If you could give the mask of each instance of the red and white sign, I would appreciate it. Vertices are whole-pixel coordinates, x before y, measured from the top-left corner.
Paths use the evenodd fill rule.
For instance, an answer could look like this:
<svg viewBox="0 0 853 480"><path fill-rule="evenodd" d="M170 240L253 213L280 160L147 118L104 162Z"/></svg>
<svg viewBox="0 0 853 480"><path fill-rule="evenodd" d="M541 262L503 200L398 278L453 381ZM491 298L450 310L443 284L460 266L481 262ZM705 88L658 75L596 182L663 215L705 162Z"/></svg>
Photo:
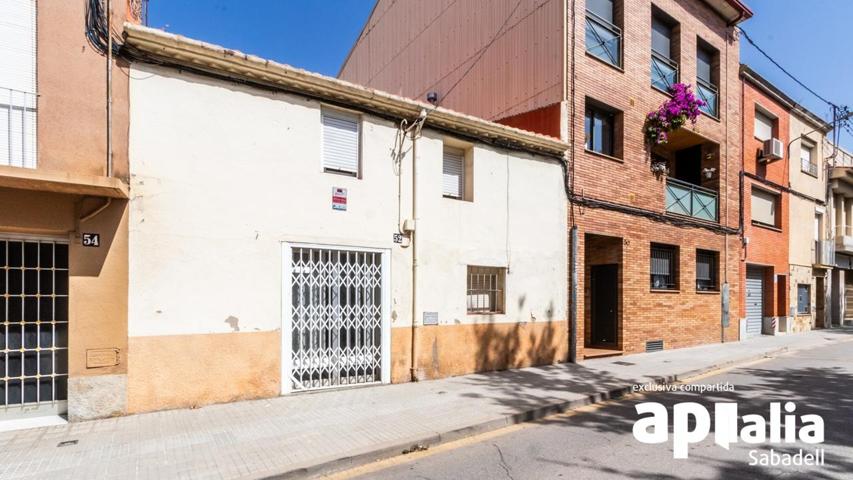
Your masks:
<svg viewBox="0 0 853 480"><path fill-rule="evenodd" d="M347 211L347 189L343 188L334 187L332 197L332 206L333 210Z"/></svg>

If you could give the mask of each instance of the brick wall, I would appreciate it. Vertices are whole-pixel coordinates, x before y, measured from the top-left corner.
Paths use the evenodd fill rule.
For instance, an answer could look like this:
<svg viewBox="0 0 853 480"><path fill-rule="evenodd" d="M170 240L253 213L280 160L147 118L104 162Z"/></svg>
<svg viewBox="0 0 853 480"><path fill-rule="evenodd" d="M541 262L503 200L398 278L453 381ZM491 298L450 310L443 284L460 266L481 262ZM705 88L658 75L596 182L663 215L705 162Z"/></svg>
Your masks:
<svg viewBox="0 0 853 480"><path fill-rule="evenodd" d="M740 309L740 240L736 234L725 234L702 228L678 226L609 210L574 207L572 219L578 227L580 243L576 264L579 271L579 292L586 292L587 282L585 260L592 260L597 253L586 254L585 233L616 237L622 242L621 277L621 347L627 353L643 351L647 340L663 340L665 349L676 348L720 341L723 332L727 341L738 338L737 316ZM623 66L616 69L585 52L585 1L578 0L574 59L576 79L574 129L576 144L573 154L574 189L577 194L665 214L665 180L650 172L651 155L644 142L643 127L646 115L667 100L667 95L651 87L650 62L652 4L645 0L616 0L616 17L623 32ZM739 175L741 156L741 126L738 40L720 17L702 2L680 0L659 0L654 5L676 21L674 55L679 61L681 83L695 84L697 37L718 50L719 119L702 115L690 132L704 141L702 166L709 166L705 161L709 144L719 153L714 162L718 169L708 186L718 190L720 225L736 229L739 223ZM584 151L584 104L587 97L621 112L616 134L621 141L615 158ZM721 332L721 293L697 292L695 281L695 249L705 249L719 252L719 282L728 281L731 290L730 327ZM652 242L678 246L678 289L672 292L653 292L650 287L650 248ZM589 312L586 295L578 295L578 353L582 359Z"/></svg>
<svg viewBox="0 0 853 480"><path fill-rule="evenodd" d="M744 236L749 239L744 251L740 274L741 282L745 281L747 264L765 266L764 316L786 316L788 303L787 293L789 258L788 242L789 202L789 194L773 185L788 185L789 169L790 164L787 151L783 159L770 162L759 162L760 151L763 147L763 142L754 136L754 125L756 105L776 117L773 136L780 139L785 146L789 141L789 115L785 108L750 82L742 81L743 119L743 166L744 172L761 177L765 182L746 177L744 183ZM758 188L779 194L778 209L776 213L779 223L776 228L754 224L751 220L752 216L750 196L753 188ZM744 317L745 313L742 307L740 315Z"/></svg>

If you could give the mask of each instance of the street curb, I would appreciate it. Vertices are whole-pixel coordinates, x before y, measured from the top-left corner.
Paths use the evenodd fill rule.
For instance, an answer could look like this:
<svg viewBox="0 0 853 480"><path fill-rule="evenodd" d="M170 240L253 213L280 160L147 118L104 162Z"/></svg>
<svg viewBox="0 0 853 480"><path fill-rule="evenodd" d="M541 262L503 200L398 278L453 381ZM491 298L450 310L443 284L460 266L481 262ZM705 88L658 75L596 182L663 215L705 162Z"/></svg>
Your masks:
<svg viewBox="0 0 853 480"><path fill-rule="evenodd" d="M633 392L634 383L591 394L579 399L546 404L513 414L441 433L432 434L421 438L378 447L370 451L320 462L314 465L298 468L262 477L264 479L293 479L312 478L341 472L371 463L399 456L411 452L478 435L521 423L533 422L552 415L564 413L586 406L620 398ZM781 347L758 354L739 358L680 373L652 378L654 383L662 385L671 384L713 371L745 364L786 353L813 348L812 346L799 348ZM832 344L853 341L853 339L834 340Z"/></svg>

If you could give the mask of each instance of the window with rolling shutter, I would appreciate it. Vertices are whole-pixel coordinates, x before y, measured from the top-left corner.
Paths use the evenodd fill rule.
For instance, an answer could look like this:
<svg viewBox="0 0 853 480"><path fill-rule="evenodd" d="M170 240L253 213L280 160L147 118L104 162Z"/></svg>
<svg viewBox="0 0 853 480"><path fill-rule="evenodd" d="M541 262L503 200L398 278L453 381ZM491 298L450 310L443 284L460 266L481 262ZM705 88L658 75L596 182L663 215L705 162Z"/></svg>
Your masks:
<svg viewBox="0 0 853 480"><path fill-rule="evenodd" d="M764 190L753 188L751 194L751 218L753 222L775 227L778 226L776 213L778 201L778 195Z"/></svg>
<svg viewBox="0 0 853 480"><path fill-rule="evenodd" d="M651 244L651 263L650 267L651 285L651 289L668 289L672 290L677 289L678 283L677 277L678 273L677 269L678 261L678 247L669 245L655 244Z"/></svg>
<svg viewBox="0 0 853 480"><path fill-rule="evenodd" d="M357 175L359 169L360 145L360 120L358 115L323 109L322 114L322 158L324 170Z"/></svg>
<svg viewBox="0 0 853 480"><path fill-rule="evenodd" d="M2 0L0 4L0 165L35 168L37 156L36 125L36 9L35 0Z"/></svg>
<svg viewBox="0 0 853 480"><path fill-rule="evenodd" d="M461 199L465 198L465 152L460 149L445 147L443 157L442 195L446 197Z"/></svg>
<svg viewBox="0 0 853 480"><path fill-rule="evenodd" d="M756 108L754 120L754 136L758 139L764 141L771 139L773 136L773 132L775 120L768 115L757 109Z"/></svg>

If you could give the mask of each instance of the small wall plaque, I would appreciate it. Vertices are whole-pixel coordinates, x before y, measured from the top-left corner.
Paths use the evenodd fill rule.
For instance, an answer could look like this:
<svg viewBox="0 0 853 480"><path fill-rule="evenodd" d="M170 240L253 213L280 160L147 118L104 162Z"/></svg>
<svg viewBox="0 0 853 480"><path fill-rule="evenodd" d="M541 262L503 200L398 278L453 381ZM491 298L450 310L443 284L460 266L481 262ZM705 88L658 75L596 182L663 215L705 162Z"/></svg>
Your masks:
<svg viewBox="0 0 853 480"><path fill-rule="evenodd" d="M119 364L119 349L115 348L109 348L105 349L89 349L86 353L86 364L87 368L98 368L115 366Z"/></svg>
<svg viewBox="0 0 853 480"><path fill-rule="evenodd" d="M96 233L82 233L82 245L85 247L100 247L100 234Z"/></svg>
<svg viewBox="0 0 853 480"><path fill-rule="evenodd" d="M423 314L423 325L427 326L432 325L438 325L438 312L428 312L424 311Z"/></svg>

